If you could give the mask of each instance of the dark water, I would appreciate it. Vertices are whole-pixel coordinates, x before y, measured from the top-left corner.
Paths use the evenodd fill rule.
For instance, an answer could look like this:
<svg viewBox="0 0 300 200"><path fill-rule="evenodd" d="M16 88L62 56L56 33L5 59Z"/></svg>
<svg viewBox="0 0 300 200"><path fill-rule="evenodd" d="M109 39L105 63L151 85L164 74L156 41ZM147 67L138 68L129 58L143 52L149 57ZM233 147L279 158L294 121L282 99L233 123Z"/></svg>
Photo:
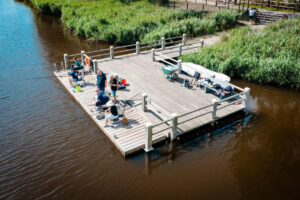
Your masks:
<svg viewBox="0 0 300 200"><path fill-rule="evenodd" d="M57 18L39 15L23 4L10 0L0 0L0 18L1 24L0 45L0 199L146 199L300 199L300 93L285 89L279 89L236 81L241 86L251 86L251 108L252 116L246 125L242 122L235 125L225 134L215 134L212 138L206 139L201 135L193 140L179 140L171 150L169 143L159 146L150 157L142 153L126 160L120 155L116 149L58 83L51 73L51 62L63 59L61 54L101 48L101 44L97 44L75 37L62 27Z"/></svg>

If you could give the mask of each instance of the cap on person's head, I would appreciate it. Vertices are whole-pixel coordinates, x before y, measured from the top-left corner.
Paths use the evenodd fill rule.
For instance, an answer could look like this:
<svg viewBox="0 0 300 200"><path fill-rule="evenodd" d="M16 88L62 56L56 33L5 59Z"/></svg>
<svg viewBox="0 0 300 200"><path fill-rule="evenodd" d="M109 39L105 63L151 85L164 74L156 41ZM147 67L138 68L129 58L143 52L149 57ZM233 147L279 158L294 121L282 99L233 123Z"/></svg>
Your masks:
<svg viewBox="0 0 300 200"><path fill-rule="evenodd" d="M114 106L114 105L113 101L110 100L106 105L110 107L110 106Z"/></svg>
<svg viewBox="0 0 300 200"><path fill-rule="evenodd" d="M73 59L74 61L78 59L76 58L75 56Z"/></svg>
<svg viewBox="0 0 300 200"><path fill-rule="evenodd" d="M115 75L111 74L110 77L111 78L115 78Z"/></svg>

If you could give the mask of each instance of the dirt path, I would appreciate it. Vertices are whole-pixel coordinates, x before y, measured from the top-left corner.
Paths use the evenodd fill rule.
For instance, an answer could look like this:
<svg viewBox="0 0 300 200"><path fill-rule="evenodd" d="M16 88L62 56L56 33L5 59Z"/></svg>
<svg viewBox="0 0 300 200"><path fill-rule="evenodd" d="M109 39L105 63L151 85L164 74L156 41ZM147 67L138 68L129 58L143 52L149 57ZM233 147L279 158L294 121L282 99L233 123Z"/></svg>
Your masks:
<svg viewBox="0 0 300 200"><path fill-rule="evenodd" d="M202 38L204 41L204 45L213 45L217 43L221 42L221 35L226 34L228 35L229 34L229 30L221 32L218 32L214 34L201 37L193 38L189 39L188 42L194 43L192 42L200 41ZM240 24L245 24L243 25L248 26L252 28L258 29L262 29L267 25L251 25L250 22L243 21L239 21Z"/></svg>

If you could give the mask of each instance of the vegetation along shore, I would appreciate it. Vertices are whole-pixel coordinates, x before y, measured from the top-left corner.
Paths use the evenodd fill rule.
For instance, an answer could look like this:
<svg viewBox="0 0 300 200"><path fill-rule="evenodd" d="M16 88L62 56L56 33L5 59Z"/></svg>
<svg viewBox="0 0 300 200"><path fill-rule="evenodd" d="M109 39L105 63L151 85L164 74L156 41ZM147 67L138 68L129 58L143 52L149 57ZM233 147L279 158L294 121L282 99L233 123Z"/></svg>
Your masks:
<svg viewBox="0 0 300 200"><path fill-rule="evenodd" d="M193 62L204 66L213 70L227 74L234 78L242 78L251 81L273 85L300 89L300 18L298 17L297 19L283 20L277 22L262 29L254 29L249 27L239 28L231 30L229 35L224 35L221 43L213 46L208 46L195 53L184 55L182 58L184 62Z"/></svg>
<svg viewBox="0 0 300 200"><path fill-rule="evenodd" d="M77 35L86 37L91 39L103 41L110 43L121 44L130 44L139 41L146 42L156 40L162 37L170 37L182 35L184 32L189 37L201 36L228 29L236 25L241 14L237 12L227 11L221 11L210 14L203 12L192 10L175 10L152 4L145 0L136 1L129 3L125 0L105 0L95 1L73 0L66 1L56 0L29 0L33 6L43 13L61 16L62 22Z"/></svg>

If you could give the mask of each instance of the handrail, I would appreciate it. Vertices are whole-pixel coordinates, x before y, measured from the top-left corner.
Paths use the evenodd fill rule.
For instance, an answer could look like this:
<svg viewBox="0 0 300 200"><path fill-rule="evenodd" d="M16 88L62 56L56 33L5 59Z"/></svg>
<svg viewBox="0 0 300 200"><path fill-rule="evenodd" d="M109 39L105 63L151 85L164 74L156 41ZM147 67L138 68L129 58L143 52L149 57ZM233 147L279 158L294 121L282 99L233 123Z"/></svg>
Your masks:
<svg viewBox="0 0 300 200"><path fill-rule="evenodd" d="M221 103L228 100L236 97L244 94L246 92L240 92L242 93L238 93L229 97L219 101Z"/></svg>
<svg viewBox="0 0 300 200"><path fill-rule="evenodd" d="M178 63L178 61L174 59L164 55L164 54L157 52L155 53L158 54L161 56L171 60L177 63Z"/></svg>
<svg viewBox="0 0 300 200"><path fill-rule="evenodd" d="M171 121L173 119L168 119L163 121L162 121L152 126L152 128L156 127Z"/></svg>
<svg viewBox="0 0 300 200"><path fill-rule="evenodd" d="M240 98L242 99L239 99L224 105L217 108L217 110L219 110L234 104L236 103L244 100L244 98Z"/></svg>
<svg viewBox="0 0 300 200"><path fill-rule="evenodd" d="M165 128L155 132L152 132L152 136L153 135L160 133L169 129L173 128L172 124L171 126L169 126ZM152 125L152 127L153 127L153 126Z"/></svg>
<svg viewBox="0 0 300 200"><path fill-rule="evenodd" d="M213 104L210 104L204 107L202 107L192 111L179 115L178 118L183 117L185 116L193 113L207 108L213 106Z"/></svg>
<svg viewBox="0 0 300 200"><path fill-rule="evenodd" d="M182 124L195 119L208 114L213 112L214 111L209 111L205 113L203 113L201 114L193 117L181 122L178 122L178 125Z"/></svg>

